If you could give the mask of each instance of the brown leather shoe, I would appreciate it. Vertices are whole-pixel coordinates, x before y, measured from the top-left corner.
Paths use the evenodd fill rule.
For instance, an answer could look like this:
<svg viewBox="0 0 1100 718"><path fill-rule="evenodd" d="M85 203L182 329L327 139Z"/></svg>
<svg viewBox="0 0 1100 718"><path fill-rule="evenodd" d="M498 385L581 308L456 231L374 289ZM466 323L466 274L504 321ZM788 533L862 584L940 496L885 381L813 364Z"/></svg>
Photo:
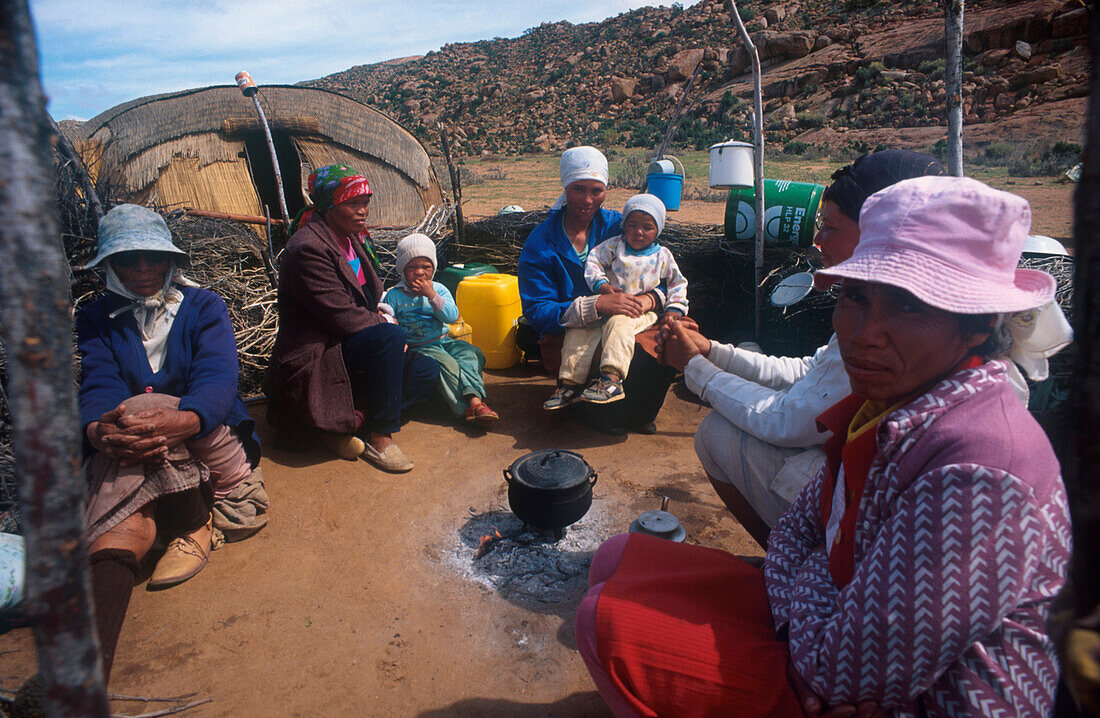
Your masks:
<svg viewBox="0 0 1100 718"><path fill-rule="evenodd" d="M147 585L147 590L162 589L177 585L193 577L207 564L210 553L213 533L211 516L204 525L197 529L172 540L158 563Z"/></svg>

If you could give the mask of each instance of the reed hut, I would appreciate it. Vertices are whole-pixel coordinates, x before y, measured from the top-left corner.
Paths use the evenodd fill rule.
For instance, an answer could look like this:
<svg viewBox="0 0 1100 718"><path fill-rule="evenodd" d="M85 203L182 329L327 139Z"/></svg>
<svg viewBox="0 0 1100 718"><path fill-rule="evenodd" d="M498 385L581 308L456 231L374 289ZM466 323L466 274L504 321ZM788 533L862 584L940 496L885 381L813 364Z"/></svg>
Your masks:
<svg viewBox="0 0 1100 718"><path fill-rule="evenodd" d="M179 207L262 217L265 205L276 219L280 215L271 156L253 104L236 86L217 86L145 97L123 103L91 119L80 128L77 146L99 186L107 188L111 198L170 209ZM375 193L370 224L385 227L407 227L419 223L430 206L442 204L442 189L423 145L395 120L361 102L328 90L290 86L264 86L259 95L272 132L289 211L292 216L307 203L306 178L313 169L335 163L349 164L367 176Z"/></svg>

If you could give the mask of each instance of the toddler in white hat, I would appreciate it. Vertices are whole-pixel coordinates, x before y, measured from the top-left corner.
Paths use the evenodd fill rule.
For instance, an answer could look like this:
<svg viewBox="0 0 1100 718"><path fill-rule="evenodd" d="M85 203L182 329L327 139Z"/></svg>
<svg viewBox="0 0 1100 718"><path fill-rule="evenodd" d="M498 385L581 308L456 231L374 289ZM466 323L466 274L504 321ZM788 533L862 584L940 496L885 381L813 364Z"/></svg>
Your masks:
<svg viewBox="0 0 1100 718"><path fill-rule="evenodd" d="M665 224L665 206L659 198L650 194L638 194L628 199L623 210L622 234L608 239L591 250L585 262L585 279L593 291L603 294L622 293L637 295L656 290L665 293L665 313L661 319L684 316L688 312L687 283L670 251L656 242ZM568 328L564 338L558 386L553 394L544 404L545 410L556 410L578 401L602 404L618 401L626 397L622 385L633 357L635 336L658 322L657 314L651 310L637 317L611 315L588 327ZM584 388L592 363L601 344L600 375Z"/></svg>
<svg viewBox="0 0 1100 718"><path fill-rule="evenodd" d="M416 233L404 237L397 245L395 262L400 281L385 294L383 302L392 307L398 325L404 328L409 349L434 360L440 367L438 385L440 392L455 416L485 428L500 418L484 401L486 395L482 374L486 358L480 349L464 341L452 338L448 334L447 324L457 321L459 316L458 308L450 292L443 284L432 281L437 263L435 244L427 235Z"/></svg>

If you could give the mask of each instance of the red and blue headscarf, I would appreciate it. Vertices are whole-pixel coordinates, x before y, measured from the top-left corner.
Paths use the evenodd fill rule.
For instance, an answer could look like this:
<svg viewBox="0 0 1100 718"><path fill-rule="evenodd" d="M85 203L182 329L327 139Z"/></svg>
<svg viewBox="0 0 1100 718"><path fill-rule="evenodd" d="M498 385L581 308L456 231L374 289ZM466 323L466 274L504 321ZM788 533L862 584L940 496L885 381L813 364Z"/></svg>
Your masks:
<svg viewBox="0 0 1100 718"><path fill-rule="evenodd" d="M308 222L315 212L323 213L340 203L359 196L369 196L373 194L367 178L354 169L345 165L330 165L316 170L309 175L307 182L307 189L312 205L300 211L291 224L290 233L294 233L298 227Z"/></svg>
<svg viewBox="0 0 1100 718"><path fill-rule="evenodd" d="M307 179L307 190L313 205L302 209L291 223L289 231L292 236L299 227L309 222L316 211L322 213L343 202L359 196L371 196L373 192L366 177L351 167L337 164L323 167L312 172ZM380 263L372 247L369 233L365 232L361 238L376 270L380 270Z"/></svg>

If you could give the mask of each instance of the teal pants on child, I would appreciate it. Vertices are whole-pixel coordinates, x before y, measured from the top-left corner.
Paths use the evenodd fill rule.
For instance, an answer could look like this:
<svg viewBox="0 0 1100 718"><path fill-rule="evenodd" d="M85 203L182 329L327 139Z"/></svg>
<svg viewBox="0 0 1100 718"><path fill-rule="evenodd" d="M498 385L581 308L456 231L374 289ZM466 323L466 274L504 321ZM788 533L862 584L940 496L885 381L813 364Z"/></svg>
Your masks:
<svg viewBox="0 0 1100 718"><path fill-rule="evenodd" d="M482 373L485 362L485 357L481 350L473 345L461 340L444 337L440 341L414 347L413 350L435 361L440 367L438 386L442 395L455 416L462 417L468 405L467 397L474 395L481 399L486 398Z"/></svg>

